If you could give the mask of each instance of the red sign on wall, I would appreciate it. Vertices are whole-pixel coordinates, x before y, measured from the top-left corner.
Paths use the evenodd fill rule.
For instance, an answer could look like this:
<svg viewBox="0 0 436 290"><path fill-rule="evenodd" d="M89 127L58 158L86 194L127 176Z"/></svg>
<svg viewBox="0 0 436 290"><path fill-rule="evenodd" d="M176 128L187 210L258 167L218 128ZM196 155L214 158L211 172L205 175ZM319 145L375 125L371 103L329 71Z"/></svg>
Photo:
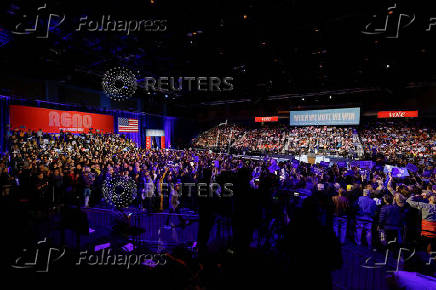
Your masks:
<svg viewBox="0 0 436 290"><path fill-rule="evenodd" d="M399 118L414 117L418 117L418 111L379 111L377 115L378 118Z"/></svg>
<svg viewBox="0 0 436 290"><path fill-rule="evenodd" d="M88 113L75 111L65 111L42 108L24 106L12 105L9 107L10 113L10 123L11 129L21 129L37 131L40 129L44 132L49 133L59 133L61 129L65 132L78 133L88 133L90 128L94 129L94 131L98 129L102 133L114 133L114 121L113 116L108 115Z"/></svg>
<svg viewBox="0 0 436 290"><path fill-rule="evenodd" d="M272 116L270 117L255 117L255 122L278 122L278 116Z"/></svg>

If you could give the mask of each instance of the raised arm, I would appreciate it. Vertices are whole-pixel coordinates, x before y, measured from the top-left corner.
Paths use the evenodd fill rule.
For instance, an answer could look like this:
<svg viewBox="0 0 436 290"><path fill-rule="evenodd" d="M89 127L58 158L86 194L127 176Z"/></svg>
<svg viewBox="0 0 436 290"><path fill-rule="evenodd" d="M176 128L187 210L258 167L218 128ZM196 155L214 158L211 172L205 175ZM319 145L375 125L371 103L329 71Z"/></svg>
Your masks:
<svg viewBox="0 0 436 290"><path fill-rule="evenodd" d="M391 173L389 173L389 177L388 181L387 186L388 191L393 195L395 194L395 191L392 186L392 178L393 180Z"/></svg>
<svg viewBox="0 0 436 290"><path fill-rule="evenodd" d="M427 208L429 207L429 204L427 203L416 201L417 196L410 196L406 201L410 206L418 209Z"/></svg>

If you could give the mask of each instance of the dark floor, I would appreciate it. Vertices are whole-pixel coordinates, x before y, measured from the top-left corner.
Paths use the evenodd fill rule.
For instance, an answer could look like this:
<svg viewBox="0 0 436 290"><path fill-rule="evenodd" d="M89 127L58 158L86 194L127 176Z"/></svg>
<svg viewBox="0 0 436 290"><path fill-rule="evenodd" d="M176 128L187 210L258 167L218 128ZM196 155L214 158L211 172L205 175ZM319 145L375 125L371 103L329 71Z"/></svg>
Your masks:
<svg viewBox="0 0 436 290"><path fill-rule="evenodd" d="M196 244L199 220L198 215L187 210L183 210L179 213L146 213L132 208L122 213L113 209L101 207L97 208L81 209L83 224L82 234L77 235L77 230L66 230L63 240L67 250L65 256L70 259L63 258L63 263L52 260L50 272L76 271L117 273L149 275L155 279L173 275L179 277L180 283L163 278L161 286L166 289L192 289L192 285L201 285L207 289L222 289L222 287L232 288L225 283L238 279L234 272L244 268L252 270L252 275L244 276L255 288L266 281L268 285L273 276L280 275L286 277L286 262L280 252L267 250L255 231L250 251L239 257L230 251L232 232L229 219L217 216L210 235L209 244L210 254L206 259L199 257L196 251ZM393 271L403 269L404 256L398 262L397 255L390 252L385 264L385 252L379 250L375 252L349 242L342 246L343 267L331 273L333 289L388 289L386 278ZM124 266L118 267L74 267L82 250L97 255L103 255L103 249L110 249L115 253L128 254L163 253L168 263L164 266L141 265L128 269ZM40 241L44 240L54 250L53 255L59 254L62 242L62 234L60 230L58 217L54 217L52 221L43 225L38 231L47 233L46 237L40 237ZM45 268L37 266L40 271ZM23 269L15 269L19 272Z"/></svg>

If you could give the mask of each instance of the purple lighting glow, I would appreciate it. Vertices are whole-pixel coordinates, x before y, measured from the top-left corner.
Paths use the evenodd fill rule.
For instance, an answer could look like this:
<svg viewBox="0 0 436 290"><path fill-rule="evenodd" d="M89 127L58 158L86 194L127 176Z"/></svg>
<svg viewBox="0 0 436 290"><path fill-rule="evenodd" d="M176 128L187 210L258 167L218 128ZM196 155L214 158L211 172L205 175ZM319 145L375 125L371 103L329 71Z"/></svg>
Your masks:
<svg viewBox="0 0 436 290"><path fill-rule="evenodd" d="M94 249L95 251L96 252L109 247L111 246L111 243L103 243L105 244L96 245Z"/></svg>

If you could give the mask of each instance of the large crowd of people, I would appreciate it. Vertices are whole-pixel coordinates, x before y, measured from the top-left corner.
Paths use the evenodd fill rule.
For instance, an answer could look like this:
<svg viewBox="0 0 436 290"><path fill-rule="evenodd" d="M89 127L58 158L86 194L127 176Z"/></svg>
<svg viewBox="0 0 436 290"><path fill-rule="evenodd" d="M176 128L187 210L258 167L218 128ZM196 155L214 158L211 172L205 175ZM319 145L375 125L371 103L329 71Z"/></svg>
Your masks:
<svg viewBox="0 0 436 290"><path fill-rule="evenodd" d="M291 232L308 226L322 236L328 231L334 232L341 243L351 242L371 248L385 245L392 240L410 244L423 240L429 251L436 249L436 172L433 163L427 163L405 177L394 177L381 166L366 168L339 165L311 164L291 160L279 162L269 156L260 159L202 150L152 150L142 149L122 135L93 133L75 135L63 132L59 134L46 134L42 132L12 131L8 141L10 150L0 161L2 197L14 195L22 202L27 202L33 210L43 212L59 205L72 204L85 207L91 207L102 203L102 187L105 181L116 176L129 177L135 181L138 191L137 197L132 205L149 212L166 210L176 212L183 208L189 208L200 213L199 248L206 247L213 220L212 213L230 214L233 218L234 246L242 251L248 247L256 230L261 238L271 234L271 221L280 222L283 230ZM350 128L321 127L295 128L288 132L283 128L277 127L271 131L258 129L248 133L236 126L228 126L221 130L232 136L223 140L215 128L195 141L205 147L217 141L247 148L260 145L259 140L268 141L272 144L288 142L289 147L296 147L326 149L331 146L344 152L350 148L354 131ZM432 130L418 132L404 131L417 138L409 142L426 142L411 150L430 154L428 150L435 137ZM217 183L218 187L209 192L208 199L201 199L199 187L194 187L193 194L187 194L186 184ZM382 136L370 136L365 130L364 135L376 146L380 144ZM224 199L223 184L232 184L230 199ZM407 142L403 134L396 143ZM384 133L398 135L398 131L387 131ZM295 243L295 234L292 239L289 244ZM284 235L285 242L290 236ZM304 240L304 235L298 235Z"/></svg>
<svg viewBox="0 0 436 290"><path fill-rule="evenodd" d="M206 149L217 149L223 151L230 149L234 152L241 153L272 153L294 155L313 153L355 158L358 154L361 147L368 158L380 157L394 164L420 163L431 162L436 152L436 130L431 126L419 125L413 122L403 122L399 121L391 122L383 122L379 121L369 123L358 128L331 126L317 126L291 127L283 125L267 125L256 128L244 128L236 125L218 126L204 132L192 141L194 147ZM221 140L225 142L217 142L218 133Z"/></svg>
<svg viewBox="0 0 436 290"><path fill-rule="evenodd" d="M202 148L226 148L237 140L243 137L245 131L243 127L235 124L227 124L227 123L212 128L202 133L196 138L195 142L195 146Z"/></svg>
<svg viewBox="0 0 436 290"><path fill-rule="evenodd" d="M397 121L379 122L372 122L363 127L360 131L360 138L366 152L370 155L379 155L391 163L402 164L410 162L423 164L428 161L432 161L436 153L436 131L434 126L426 126L417 122L409 121L405 122Z"/></svg>
<svg viewBox="0 0 436 290"><path fill-rule="evenodd" d="M226 126L218 126L204 132L193 140L193 145L198 148L227 150L231 148L232 152L245 153L255 152L264 153L290 154L325 153L327 154L346 157L355 155L358 149L357 142L353 137L355 129L351 127L321 126L292 127L281 125L261 126L263 127L249 129L234 125L228 125ZM218 133L225 142L216 142Z"/></svg>

